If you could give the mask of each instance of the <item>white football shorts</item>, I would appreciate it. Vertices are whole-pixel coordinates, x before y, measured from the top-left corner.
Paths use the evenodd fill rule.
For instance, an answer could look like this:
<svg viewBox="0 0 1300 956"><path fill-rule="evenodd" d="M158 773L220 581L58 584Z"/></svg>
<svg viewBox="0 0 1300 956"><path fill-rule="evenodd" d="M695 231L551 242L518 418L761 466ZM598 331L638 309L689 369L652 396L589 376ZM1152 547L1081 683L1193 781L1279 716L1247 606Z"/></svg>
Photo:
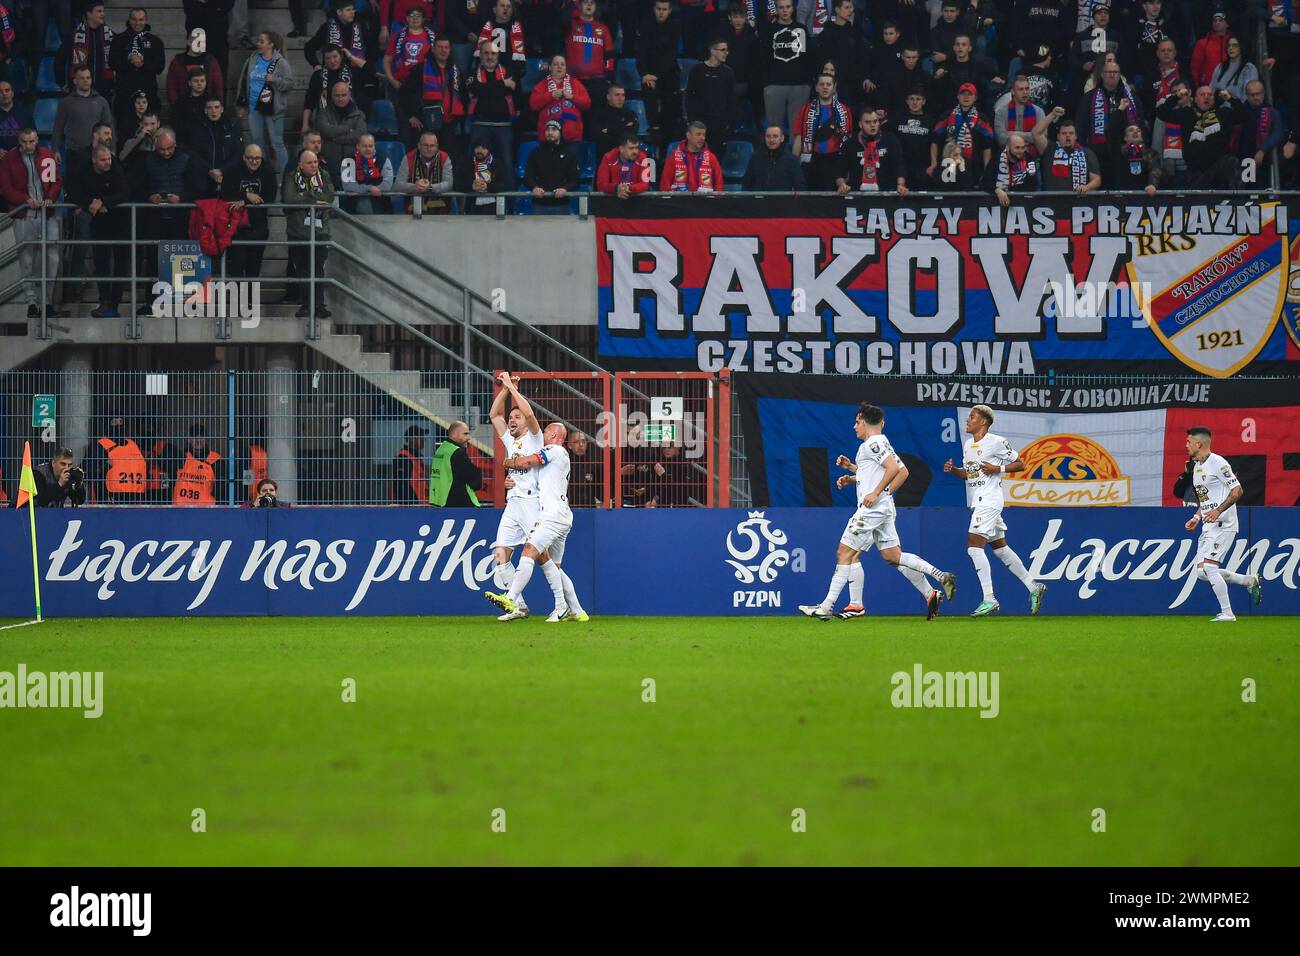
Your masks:
<svg viewBox="0 0 1300 956"><path fill-rule="evenodd" d="M1008 527L1002 517L1002 508L975 508L972 512L972 517L968 532L983 537L987 541L993 541L1004 537Z"/></svg>
<svg viewBox="0 0 1300 956"><path fill-rule="evenodd" d="M1236 529L1225 529L1218 527L1217 522L1209 525L1202 524L1201 532L1198 541L1196 560L1198 565L1202 562L1208 560L1222 565L1235 538L1237 533Z"/></svg>
<svg viewBox="0 0 1300 956"><path fill-rule="evenodd" d="M528 533L538 519L541 501L536 497L521 497L509 498L501 516L492 548L502 547L515 548L522 545L527 539Z"/></svg>
<svg viewBox="0 0 1300 956"><path fill-rule="evenodd" d="M559 521L540 518L530 530L527 540L539 553L545 551L549 552L550 557L557 565L562 562L566 540L572 526L572 519Z"/></svg>
<svg viewBox="0 0 1300 956"><path fill-rule="evenodd" d="M887 509L867 509L859 507L850 518L840 539L841 543L859 552L865 551L874 545L882 550L900 545L895 525L896 513L892 507Z"/></svg>

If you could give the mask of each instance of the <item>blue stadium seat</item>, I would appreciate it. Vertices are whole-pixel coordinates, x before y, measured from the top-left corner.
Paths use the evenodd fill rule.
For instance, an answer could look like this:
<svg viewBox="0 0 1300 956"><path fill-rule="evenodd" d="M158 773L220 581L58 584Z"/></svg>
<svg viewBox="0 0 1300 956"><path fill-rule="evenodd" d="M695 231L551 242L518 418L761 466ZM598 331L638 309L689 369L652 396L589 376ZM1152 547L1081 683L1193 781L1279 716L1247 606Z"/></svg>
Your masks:
<svg viewBox="0 0 1300 956"><path fill-rule="evenodd" d="M517 153L517 162L515 176L517 183L522 183L526 168L528 159L531 154L539 145L536 139L519 143Z"/></svg>
<svg viewBox="0 0 1300 956"><path fill-rule="evenodd" d="M46 56L41 59L38 67L35 88L37 93L62 93L61 85L55 77L53 56Z"/></svg>
<svg viewBox="0 0 1300 956"><path fill-rule="evenodd" d="M385 158L391 162L395 178L400 176L403 163L407 152L403 143L389 140L380 140L376 142L377 154L381 163ZM406 206L406 199L394 195L391 199L392 211L396 213L404 213Z"/></svg>
<svg viewBox="0 0 1300 956"><path fill-rule="evenodd" d="M588 141L581 141L575 144L577 153L580 176L580 181L589 182L593 180L597 161L596 143Z"/></svg>
<svg viewBox="0 0 1300 956"><path fill-rule="evenodd" d="M615 76L615 81L624 86L628 92L638 92L642 90L641 79L635 58L624 58L617 61Z"/></svg>
<svg viewBox="0 0 1300 956"><path fill-rule="evenodd" d="M59 51L62 46L62 40L58 26L55 18L51 17L47 22L47 26L44 49L44 52L51 53L55 53Z"/></svg>
<svg viewBox="0 0 1300 956"><path fill-rule="evenodd" d="M648 123L648 117L644 102L640 100L634 100L630 99L626 101L626 107L636 115L638 124L637 131L639 135L643 135L647 133L649 128Z"/></svg>
<svg viewBox="0 0 1300 956"><path fill-rule="evenodd" d="M9 62L8 67L8 80L13 87L16 94L26 93L30 87L30 76L26 61L20 58Z"/></svg>
<svg viewBox="0 0 1300 956"><path fill-rule="evenodd" d="M730 140L725 142L721 161L723 170L724 181L738 181L742 179L754 150L753 143L743 140Z"/></svg>
<svg viewBox="0 0 1300 956"><path fill-rule="evenodd" d="M527 60L525 70L520 85L523 93L531 93L534 88L548 72L548 65L546 59L536 58Z"/></svg>
<svg viewBox="0 0 1300 956"><path fill-rule="evenodd" d="M398 120L394 104L386 99L376 99L371 105L368 120L368 129L377 137L395 137L399 135Z"/></svg>
<svg viewBox="0 0 1300 956"><path fill-rule="evenodd" d="M533 211L533 200L531 196L523 196L516 199L514 205L514 214L519 215L531 215Z"/></svg>
<svg viewBox="0 0 1300 956"><path fill-rule="evenodd" d="M33 111L36 131L40 134L47 135L52 133L59 101L53 97L35 100Z"/></svg>
<svg viewBox="0 0 1300 956"><path fill-rule="evenodd" d="M726 182L724 185L724 192L742 192L742 183L736 182Z"/></svg>
<svg viewBox="0 0 1300 956"><path fill-rule="evenodd" d="M740 101L736 122L734 126L734 132L737 137L751 139L756 136L757 132L752 101L745 99Z"/></svg>
<svg viewBox="0 0 1300 956"><path fill-rule="evenodd" d="M680 73L679 92L686 92L690 70L701 61L698 60L686 58L679 58L678 61Z"/></svg>

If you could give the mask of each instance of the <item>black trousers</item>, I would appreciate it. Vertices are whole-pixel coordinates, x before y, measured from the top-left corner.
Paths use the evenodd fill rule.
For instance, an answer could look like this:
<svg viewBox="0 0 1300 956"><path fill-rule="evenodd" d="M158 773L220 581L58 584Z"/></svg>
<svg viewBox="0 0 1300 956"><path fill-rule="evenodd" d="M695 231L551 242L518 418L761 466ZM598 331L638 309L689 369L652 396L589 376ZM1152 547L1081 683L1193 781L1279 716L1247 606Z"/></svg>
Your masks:
<svg viewBox="0 0 1300 956"><path fill-rule="evenodd" d="M305 245L294 245L289 248L289 256L298 278L305 280L312 276L312 247ZM325 275L324 268L328 253L328 248L324 246L315 246L315 277L321 280ZM324 306L324 285L319 283L315 287L315 305L318 312ZM310 287L305 281L296 284L299 290L300 302L306 304L310 301L306 295Z"/></svg>
<svg viewBox="0 0 1300 956"><path fill-rule="evenodd" d="M129 245L103 245L95 244L92 248L95 274L100 277L123 278L129 274L131 249ZM129 238L129 227L119 222L101 224L98 220L102 217L96 217L91 223L91 238L97 243L103 240L123 240ZM125 282L106 281L102 278L97 284L100 307L117 308L124 292Z"/></svg>
<svg viewBox="0 0 1300 956"><path fill-rule="evenodd" d="M235 243L228 248L226 254L226 272L228 277L254 279L260 278L261 269L266 247L262 245L240 245L241 240L252 240L263 241L267 239L267 234L245 234L242 230L235 235Z"/></svg>

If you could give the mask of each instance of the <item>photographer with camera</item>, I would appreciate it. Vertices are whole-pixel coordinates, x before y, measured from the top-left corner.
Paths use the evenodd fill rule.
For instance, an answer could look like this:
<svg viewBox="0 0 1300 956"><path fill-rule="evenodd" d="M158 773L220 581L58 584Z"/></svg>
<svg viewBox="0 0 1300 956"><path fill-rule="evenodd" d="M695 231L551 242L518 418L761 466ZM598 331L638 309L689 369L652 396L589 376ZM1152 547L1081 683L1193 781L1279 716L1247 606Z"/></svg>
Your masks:
<svg viewBox="0 0 1300 956"><path fill-rule="evenodd" d="M33 469L37 492L35 501L36 507L62 507L83 505L86 497L84 470L74 465L74 455L70 448L58 448L47 463L42 463ZM16 503L17 495L11 499Z"/></svg>
<svg viewBox="0 0 1300 956"><path fill-rule="evenodd" d="M289 508L291 505L278 499L278 486L275 480L268 477L262 479L257 483L255 497L244 504L244 507L253 508Z"/></svg>

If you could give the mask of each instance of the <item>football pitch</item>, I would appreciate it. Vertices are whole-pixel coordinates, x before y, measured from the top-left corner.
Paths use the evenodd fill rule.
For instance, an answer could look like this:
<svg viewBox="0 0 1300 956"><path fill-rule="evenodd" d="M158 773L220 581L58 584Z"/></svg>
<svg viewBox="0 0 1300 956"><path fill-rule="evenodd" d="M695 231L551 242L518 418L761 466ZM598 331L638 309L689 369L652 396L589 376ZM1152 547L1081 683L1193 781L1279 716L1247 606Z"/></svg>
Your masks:
<svg viewBox="0 0 1300 956"><path fill-rule="evenodd" d="M88 720L78 709L0 709L0 865L534 864L907 865L1295 865L1300 863L1300 627L1296 618L1243 618L1233 626L1199 618L1050 617L815 620L796 618L597 618L588 624L498 623L491 618L64 619L0 632L0 672L103 671L102 716ZM898 674L919 670L997 675L996 707L898 707Z"/></svg>

